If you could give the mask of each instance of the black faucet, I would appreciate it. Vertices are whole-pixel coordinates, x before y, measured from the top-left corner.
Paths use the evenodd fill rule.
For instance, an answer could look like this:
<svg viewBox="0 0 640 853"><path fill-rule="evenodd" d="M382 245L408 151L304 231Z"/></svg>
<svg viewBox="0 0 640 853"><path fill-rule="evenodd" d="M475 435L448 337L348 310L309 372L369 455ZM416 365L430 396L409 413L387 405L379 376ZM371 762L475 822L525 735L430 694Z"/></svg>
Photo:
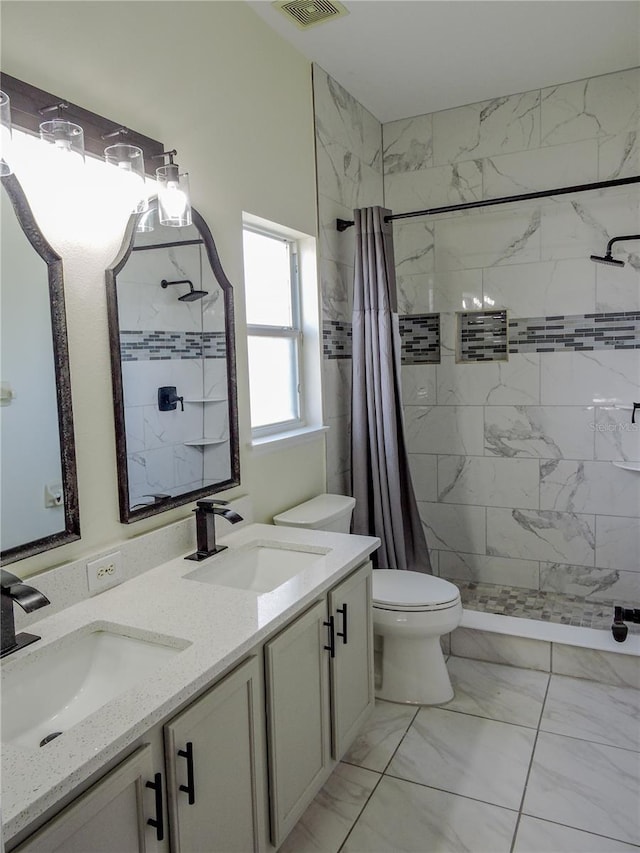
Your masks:
<svg viewBox="0 0 640 853"><path fill-rule="evenodd" d="M628 627L624 622L629 621L633 623L640 624L640 608L628 608L621 606L614 606L614 620L611 629L615 642L625 642L628 632Z"/></svg>
<svg viewBox="0 0 640 853"><path fill-rule="evenodd" d="M1 602L1 644L0 657L10 654L40 639L40 637L29 633L23 632L16 636L13 605L17 603L28 613L51 603L49 599L38 590L24 583L16 576L2 568L0 580Z"/></svg>
<svg viewBox="0 0 640 853"><path fill-rule="evenodd" d="M196 525L197 551L184 559L201 561L227 548L216 544L215 531L215 518L218 514L234 525L244 519L236 512L226 508L229 502L211 498L197 502L197 507L194 511L196 515Z"/></svg>

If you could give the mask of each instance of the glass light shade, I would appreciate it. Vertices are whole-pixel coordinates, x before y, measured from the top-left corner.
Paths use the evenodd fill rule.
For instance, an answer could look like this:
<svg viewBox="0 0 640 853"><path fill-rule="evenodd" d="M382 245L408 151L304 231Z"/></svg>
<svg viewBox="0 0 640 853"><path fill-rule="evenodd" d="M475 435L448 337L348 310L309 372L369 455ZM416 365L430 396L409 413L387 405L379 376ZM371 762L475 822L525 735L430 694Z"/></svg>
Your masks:
<svg viewBox="0 0 640 853"><path fill-rule="evenodd" d="M134 211L134 213L140 213L142 214L138 220L136 227L136 233L146 233L154 231L155 217L155 209L149 207L148 199L144 199L140 204L146 204L146 209Z"/></svg>
<svg viewBox="0 0 640 853"><path fill-rule="evenodd" d="M62 153L78 155L84 162L84 136L83 129L78 125L62 119L54 119L40 123L40 135L42 140L50 144Z"/></svg>
<svg viewBox="0 0 640 853"><path fill-rule="evenodd" d="M143 150L138 147L127 143L117 143L106 148L104 154L106 163L118 169L118 179L124 194L130 197L130 205L133 213L140 213L148 210L148 200L145 196L145 179Z"/></svg>
<svg viewBox="0 0 640 853"><path fill-rule="evenodd" d="M191 212L188 173L180 174L178 165L171 163L160 167L155 171L158 183L158 217L161 224L174 227L185 227L192 223Z"/></svg>
<svg viewBox="0 0 640 853"><path fill-rule="evenodd" d="M12 173L12 169L9 163L10 157L11 133L11 123L10 100L8 95L0 90L0 175L8 175Z"/></svg>

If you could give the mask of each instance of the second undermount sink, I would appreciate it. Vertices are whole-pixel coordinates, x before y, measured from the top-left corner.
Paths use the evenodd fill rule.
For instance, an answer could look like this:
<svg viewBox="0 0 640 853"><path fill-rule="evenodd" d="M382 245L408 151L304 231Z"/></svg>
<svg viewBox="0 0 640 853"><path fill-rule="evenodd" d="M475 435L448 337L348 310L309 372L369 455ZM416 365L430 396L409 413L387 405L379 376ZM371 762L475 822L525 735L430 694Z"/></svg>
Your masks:
<svg viewBox="0 0 640 853"><path fill-rule="evenodd" d="M221 554L207 560L206 564L185 575L185 579L261 593L270 592L306 569L320 562L332 549L317 546L280 542L269 540L258 540L236 548L226 550Z"/></svg>
<svg viewBox="0 0 640 853"><path fill-rule="evenodd" d="M7 659L2 668L2 742L33 748L44 745L90 715L96 713L109 701L132 687L187 646L186 642L132 637L95 623L46 646L33 645L29 654L14 661Z"/></svg>

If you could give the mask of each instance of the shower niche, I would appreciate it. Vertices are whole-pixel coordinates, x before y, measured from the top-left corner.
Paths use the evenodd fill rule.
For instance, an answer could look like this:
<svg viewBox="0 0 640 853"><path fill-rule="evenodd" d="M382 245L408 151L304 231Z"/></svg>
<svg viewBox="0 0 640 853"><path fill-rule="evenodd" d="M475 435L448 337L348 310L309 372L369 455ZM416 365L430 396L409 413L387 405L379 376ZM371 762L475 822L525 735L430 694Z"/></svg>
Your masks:
<svg viewBox="0 0 640 853"><path fill-rule="evenodd" d="M240 484L233 309L233 289L221 266L213 238L203 218L193 209L193 225L183 228L161 226L158 221L154 199L148 212L132 216L118 257L106 273L113 384L120 518L126 524Z"/></svg>

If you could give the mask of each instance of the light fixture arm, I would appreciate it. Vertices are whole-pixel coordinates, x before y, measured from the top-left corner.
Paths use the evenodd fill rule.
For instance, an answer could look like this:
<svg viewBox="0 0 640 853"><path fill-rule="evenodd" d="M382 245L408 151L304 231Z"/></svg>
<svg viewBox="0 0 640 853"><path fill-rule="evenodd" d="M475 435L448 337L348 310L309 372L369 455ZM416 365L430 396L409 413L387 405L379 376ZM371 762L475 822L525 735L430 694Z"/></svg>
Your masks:
<svg viewBox="0 0 640 853"><path fill-rule="evenodd" d="M100 138L103 140L124 136L128 136L130 132L129 129L123 126L119 126L116 130L109 132L102 133Z"/></svg>
<svg viewBox="0 0 640 853"><path fill-rule="evenodd" d="M38 109L38 113L43 116L55 111L57 111L57 117L60 118L61 116L61 111L69 109L69 104L63 101L58 103L44 107Z"/></svg>

